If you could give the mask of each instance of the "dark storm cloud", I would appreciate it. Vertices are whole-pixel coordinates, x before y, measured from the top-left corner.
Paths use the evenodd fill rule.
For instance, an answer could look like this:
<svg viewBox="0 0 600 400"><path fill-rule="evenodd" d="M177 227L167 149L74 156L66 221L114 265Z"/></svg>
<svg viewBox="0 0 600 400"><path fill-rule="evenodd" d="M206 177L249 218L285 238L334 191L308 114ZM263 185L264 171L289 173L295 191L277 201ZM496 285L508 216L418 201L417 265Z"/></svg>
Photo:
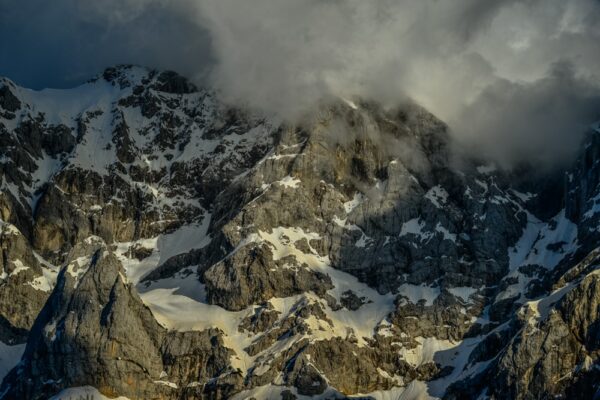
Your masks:
<svg viewBox="0 0 600 400"><path fill-rule="evenodd" d="M600 3L596 0L182 0L104 0L93 2L62 0L50 2L4 0L0 16L0 72L28 86L65 85L82 80L113 63L134 63L173 69L200 81L205 77L228 101L245 104L293 119L324 98L363 96L391 105L410 97L449 123L455 137L480 153L488 154L507 166L528 157L546 160L563 157L568 143L578 143L583 127L598 119L600 44Z"/></svg>
<svg viewBox="0 0 600 400"><path fill-rule="evenodd" d="M492 157L506 167L525 161L547 165L552 165L568 160L578 147L582 136L589 128L589 124L600 119L600 87L597 82L587 80L577 76L571 63L563 62L552 66L545 77L530 83L517 83L506 80L499 80L485 88L472 103L468 105L454 118L453 125L460 133L457 137L464 144L484 156Z"/></svg>

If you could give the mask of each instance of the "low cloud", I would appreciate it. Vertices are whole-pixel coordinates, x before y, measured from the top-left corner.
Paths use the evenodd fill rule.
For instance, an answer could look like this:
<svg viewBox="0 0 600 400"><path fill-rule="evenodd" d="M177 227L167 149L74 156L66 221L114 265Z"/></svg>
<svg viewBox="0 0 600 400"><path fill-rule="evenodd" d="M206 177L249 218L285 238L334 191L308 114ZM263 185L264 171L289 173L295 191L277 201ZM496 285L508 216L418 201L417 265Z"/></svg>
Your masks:
<svg viewBox="0 0 600 400"><path fill-rule="evenodd" d="M600 59L600 2L596 0L420 0L246 0L105 0L87 4L71 0L17 2L9 0L0 14L0 58L0 73L19 75L18 81L67 85L113 63L134 63L172 69L219 90L228 101L295 119L323 99L359 96L392 105L411 98L450 124L454 138L479 154L485 154L508 166L526 160L548 163L566 158L577 144L585 127L599 118L600 80L597 69ZM48 68L39 71L43 61Z"/></svg>
<svg viewBox="0 0 600 400"><path fill-rule="evenodd" d="M493 158L506 168L522 162L539 163L547 166L568 161L577 149L584 133L589 129L589 125L600 118L600 87L596 82L576 75L573 65L567 62L561 62L553 65L546 76L532 82L512 82L501 78L488 86L470 103L463 108L451 121L456 137L464 145L484 157Z"/></svg>

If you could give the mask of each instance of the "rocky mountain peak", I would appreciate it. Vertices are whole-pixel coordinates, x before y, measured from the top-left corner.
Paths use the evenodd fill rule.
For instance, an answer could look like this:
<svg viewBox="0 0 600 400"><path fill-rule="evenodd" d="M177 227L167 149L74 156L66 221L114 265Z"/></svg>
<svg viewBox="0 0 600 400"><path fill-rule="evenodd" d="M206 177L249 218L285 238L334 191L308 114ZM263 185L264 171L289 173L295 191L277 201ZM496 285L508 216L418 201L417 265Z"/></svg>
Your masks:
<svg viewBox="0 0 600 400"><path fill-rule="evenodd" d="M168 332L157 323L149 309L143 304L135 290L129 282L117 256L109 251L101 239L92 237L75 247L70 255L71 260L59 275L55 288L32 328L21 363L5 381L1 390L10 398L46 398L62 387L93 385L109 396L124 394L137 398L148 398L160 393L166 397L179 392L177 384L204 381L225 372L230 351L224 347L217 331L181 333ZM168 376L171 381L164 380Z"/></svg>
<svg viewBox="0 0 600 400"><path fill-rule="evenodd" d="M594 157L600 147L592 134L572 167L546 176L502 170L489 162L459 155L444 123L415 103L388 108L368 99L340 99L321 104L301 122L291 124L223 103L214 91L197 88L179 74L119 65L74 89L32 91L6 82L0 90L0 219L0 340L6 353L16 355L6 363L0 398L60 398L92 387L104 396L133 398L319 398L425 396L455 398L501 398L505 387L512 398L535 398L549 393L559 396L579 390L595 391L597 283L597 183Z"/></svg>
<svg viewBox="0 0 600 400"><path fill-rule="evenodd" d="M198 91L199 89L185 78L173 71L159 71L135 65L118 65L118 66L106 68L99 76L89 82L96 82L101 79L121 89L134 88L134 92L146 89L150 89L161 92L173 94L190 94Z"/></svg>

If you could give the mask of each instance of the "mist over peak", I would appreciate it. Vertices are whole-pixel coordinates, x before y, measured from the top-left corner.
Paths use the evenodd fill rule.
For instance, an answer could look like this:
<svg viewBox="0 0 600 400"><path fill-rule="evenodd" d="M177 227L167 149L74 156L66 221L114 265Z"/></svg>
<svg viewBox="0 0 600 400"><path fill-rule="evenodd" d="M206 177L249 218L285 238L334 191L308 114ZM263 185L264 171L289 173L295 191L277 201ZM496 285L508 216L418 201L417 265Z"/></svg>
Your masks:
<svg viewBox="0 0 600 400"><path fill-rule="evenodd" d="M432 1L351 0L343 1L304 0L292 1L258 0L250 2L235 1L151 0L102 1L91 4L62 0L50 4L34 0L26 3L9 1L2 6L0 54L3 60L0 73L28 86L68 86L114 63L133 63L175 70L202 85L216 88L227 102L274 114L293 122L323 99L357 96L374 99L390 107L411 99L449 124L454 139L508 167L531 157L547 165L570 157L587 126L599 119L600 79L596 70L600 62L600 2L593 0L498 0L487 2L472 0ZM43 72L37 65L46 65Z"/></svg>

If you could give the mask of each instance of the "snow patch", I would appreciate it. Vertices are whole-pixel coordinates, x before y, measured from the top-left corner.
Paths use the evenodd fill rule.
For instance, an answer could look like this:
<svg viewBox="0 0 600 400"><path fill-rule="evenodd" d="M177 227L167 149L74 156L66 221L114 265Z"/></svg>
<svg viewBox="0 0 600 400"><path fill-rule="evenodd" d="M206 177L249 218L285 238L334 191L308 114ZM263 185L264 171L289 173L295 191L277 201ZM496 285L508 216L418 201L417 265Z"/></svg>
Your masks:
<svg viewBox="0 0 600 400"><path fill-rule="evenodd" d="M181 331L202 330L212 327L220 328L224 333L224 344L236 352L231 361L234 368L239 368L245 372L252 364L253 359L243 349L252 343L253 337L239 331L238 327L244 317L250 314L252 307L247 310L236 312L229 311L219 306L207 304L204 285L200 282L195 274L185 275L179 274L174 277L154 282L147 286L138 285L141 299L151 310L158 322L169 329L173 329Z"/></svg>
<svg viewBox="0 0 600 400"><path fill-rule="evenodd" d="M427 241L434 237L435 232L441 233L444 240L449 240L455 242L457 238L456 234L451 233L448 229L442 226L440 222L438 222L433 231L424 231L425 226L426 222L417 217L406 222L402 225L401 230L399 236L402 237L411 234L418 236L421 242L423 241Z"/></svg>
<svg viewBox="0 0 600 400"><path fill-rule="evenodd" d="M438 208L442 208L447 202L448 196L449 196L447 192L444 188L439 185L433 187L423 196L427 199Z"/></svg>
<svg viewBox="0 0 600 400"><path fill-rule="evenodd" d="M280 399L283 391L288 390L295 395L298 400L325 400L343 398L353 399L354 398L358 399L389 400L431 400L437 398L429 396L426 382L415 380L405 387L394 387L389 390L383 391L377 391L366 393L358 393L354 395L343 395L332 387L328 387L321 395L308 396L299 394L295 387L289 387L270 384L243 391L233 396L231 400L243 400L251 398L262 399Z"/></svg>
<svg viewBox="0 0 600 400"><path fill-rule="evenodd" d="M75 387L62 390L62 391L49 399L50 400L84 400L88 399L99 400L129 400L129 398L121 396L115 398L111 398L103 395L95 388L91 386L83 386L81 387Z"/></svg>
<svg viewBox="0 0 600 400"><path fill-rule="evenodd" d="M455 288L451 288L447 289L451 294L462 299L464 302L468 302L470 298L471 294L472 295L476 293L479 290L471 287L453 287Z"/></svg>
<svg viewBox="0 0 600 400"><path fill-rule="evenodd" d="M434 337L427 338L417 337L415 339L419 344L413 349L404 348L400 350L400 354L404 360L414 367L417 367L427 363L435 361L435 357L436 353L455 347L456 347L456 343L446 340L441 340Z"/></svg>
<svg viewBox="0 0 600 400"><path fill-rule="evenodd" d="M9 371L13 369L19 362L25 350L26 344L10 345L0 342L0 382L7 375Z"/></svg>
<svg viewBox="0 0 600 400"><path fill-rule="evenodd" d="M409 302L416 304L423 300L425 301L425 306L432 306L435 300L439 296L440 292L440 287L432 287L424 285L417 285L405 283L398 288L398 295L407 297Z"/></svg>
<svg viewBox="0 0 600 400"><path fill-rule="evenodd" d="M425 240L431 238L431 233L422 231L425 226L425 221L423 221L419 218L414 218L402 224L400 235L399 233L399 237L405 236L409 234L413 234L419 236L421 240Z"/></svg>
<svg viewBox="0 0 600 400"><path fill-rule="evenodd" d="M210 214L206 214L201 224L186 225L169 234L163 234L153 238L139 240L132 242L124 242L116 243L117 247L115 252L122 264L130 281L136 284L146 275L155 269L170 258L176 255L186 253L194 249L199 249L204 247L210 243L211 237L207 233L211 218ZM141 260L132 257L128 254L131 247L136 245L144 248L151 249L152 253L147 257Z"/></svg>
<svg viewBox="0 0 600 400"><path fill-rule="evenodd" d="M366 198L365 197L362 193L358 192L356 194L355 192L353 199L349 201L344 203L343 206L347 214L352 212L355 208L363 204Z"/></svg>
<svg viewBox="0 0 600 400"><path fill-rule="evenodd" d="M25 271L29 269L29 267L24 265L21 260L17 259L12 260L12 262L15 266L15 269L11 272L9 276L14 276L18 275L21 271Z"/></svg>
<svg viewBox="0 0 600 400"><path fill-rule="evenodd" d="M445 240L449 240L453 242L456 242L456 234L453 234L449 232L446 228L442 226L440 222L438 222L435 229L437 232L442 233Z"/></svg>
<svg viewBox="0 0 600 400"><path fill-rule="evenodd" d="M529 192L523 193L513 189L511 190L512 194L513 194L523 202L526 202L533 198L537 196L536 194L533 194Z"/></svg>
<svg viewBox="0 0 600 400"><path fill-rule="evenodd" d="M352 101L348 99L344 98L341 99L351 108L355 110L359 109L358 108L358 106Z"/></svg>
<svg viewBox="0 0 600 400"><path fill-rule="evenodd" d="M289 175L276 182L277 183L285 187L292 188L298 188L298 186L301 182L299 179L291 177Z"/></svg>
<svg viewBox="0 0 600 400"><path fill-rule="evenodd" d="M527 225L521 237L515 246L509 248L510 270L514 270L520 266L536 264L548 269L552 269L567 255L572 253L578 248L577 241L577 226L565 216L565 211L564 209L547 224L540 221L530 213L527 213Z"/></svg>

